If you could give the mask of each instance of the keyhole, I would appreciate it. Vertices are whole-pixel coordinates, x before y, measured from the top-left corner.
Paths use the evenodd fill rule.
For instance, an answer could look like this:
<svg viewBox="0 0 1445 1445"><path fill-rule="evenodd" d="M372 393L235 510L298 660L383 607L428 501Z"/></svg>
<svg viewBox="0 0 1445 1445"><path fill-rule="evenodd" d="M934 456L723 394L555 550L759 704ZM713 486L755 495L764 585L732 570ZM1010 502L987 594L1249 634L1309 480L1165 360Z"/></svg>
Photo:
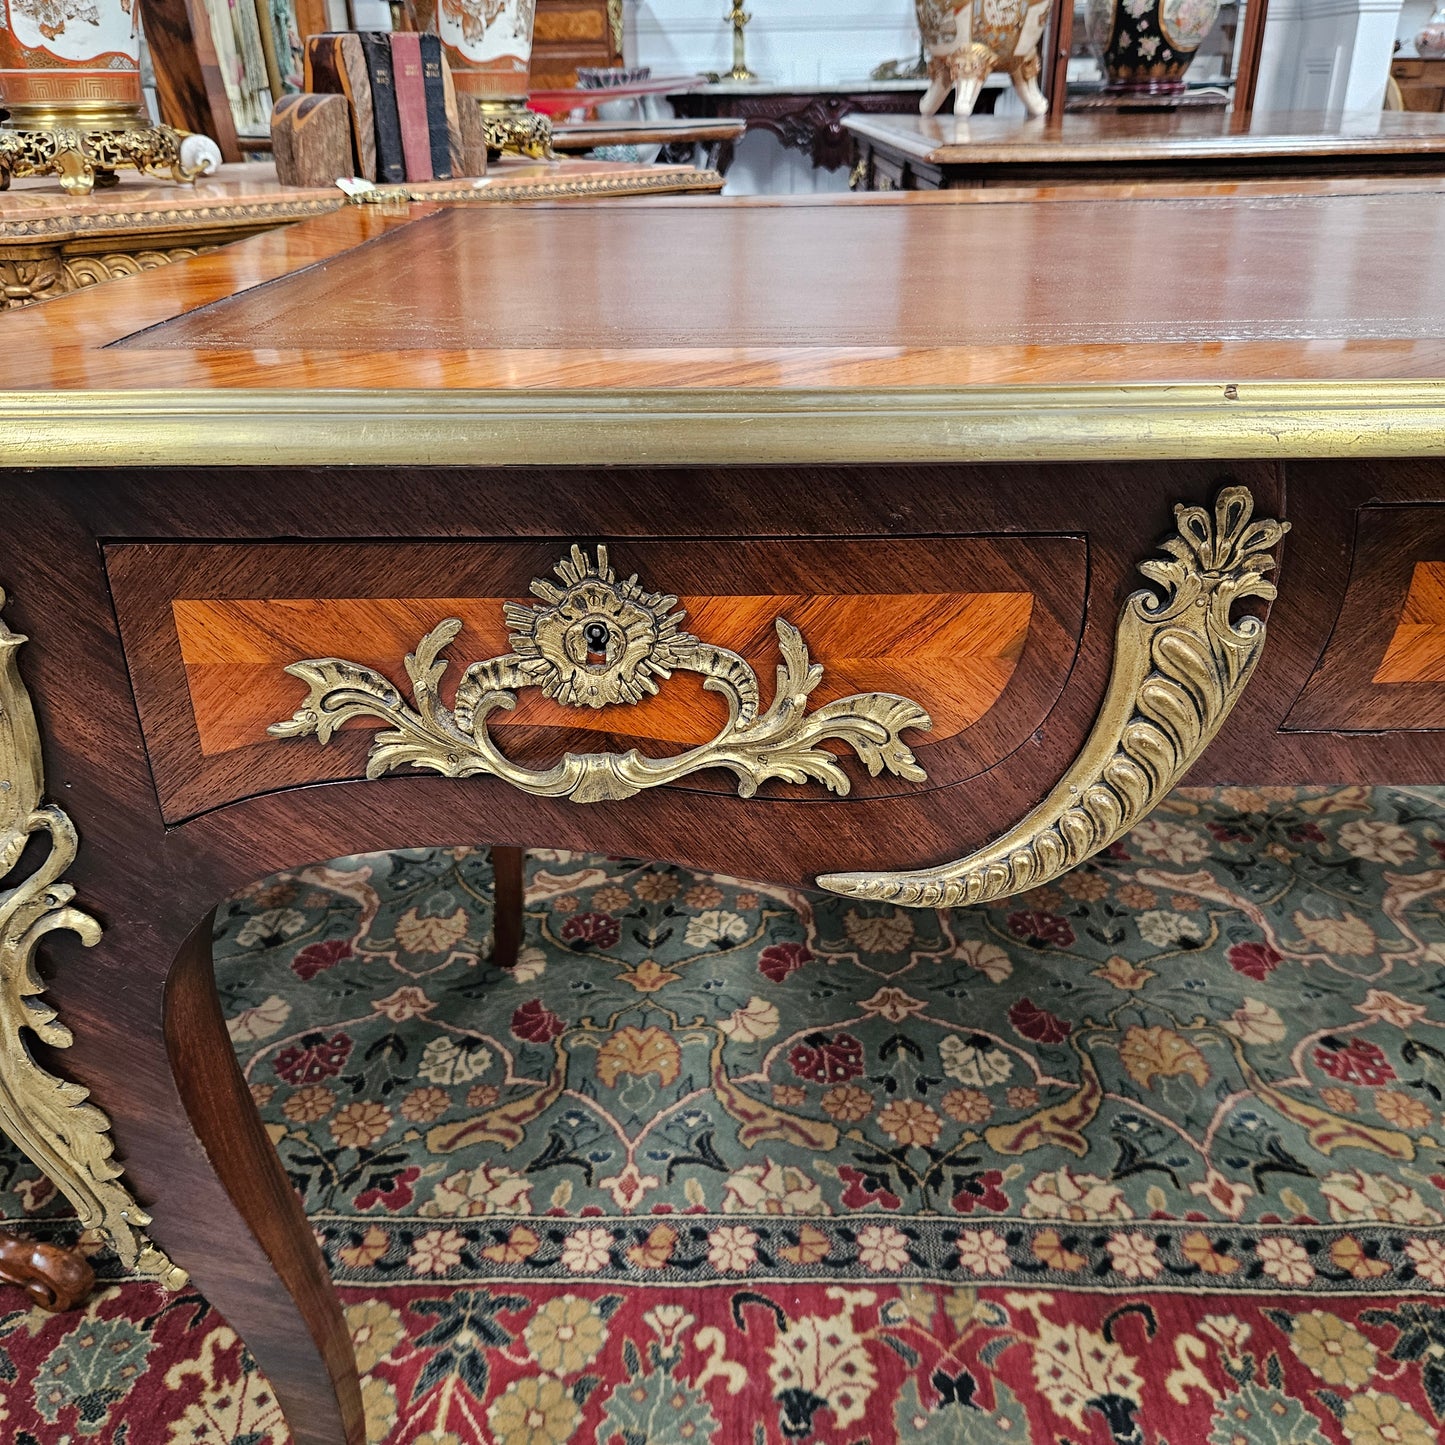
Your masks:
<svg viewBox="0 0 1445 1445"><path fill-rule="evenodd" d="M583 631L584 639L590 656L597 655L606 656L610 639L610 632L604 623L595 621L585 624Z"/></svg>

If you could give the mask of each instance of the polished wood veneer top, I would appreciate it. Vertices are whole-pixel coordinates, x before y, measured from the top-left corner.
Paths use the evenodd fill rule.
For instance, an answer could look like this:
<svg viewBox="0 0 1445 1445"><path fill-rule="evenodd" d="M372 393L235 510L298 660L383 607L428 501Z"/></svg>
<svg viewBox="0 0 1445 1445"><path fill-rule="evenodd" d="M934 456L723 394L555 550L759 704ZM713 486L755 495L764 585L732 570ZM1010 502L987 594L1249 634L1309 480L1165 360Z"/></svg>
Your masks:
<svg viewBox="0 0 1445 1445"><path fill-rule="evenodd" d="M1081 383L1257 382L1445 377L1445 280L1436 261L1445 231L1445 198L1436 186L1367 188L1322 183L1275 192L1245 187L1118 188L1097 196L843 198L811 203L675 199L507 207L358 208L315 219L164 270L0 318L0 389L408 388L530 393L533 389L1064 386Z"/></svg>
<svg viewBox="0 0 1445 1445"><path fill-rule="evenodd" d="M1246 129L1237 130L1235 116L1222 109L1135 113L1082 112L1037 119L990 116L854 115L843 120L847 129L932 164L968 163L1174 161L1186 159L1265 157L1438 155L1445 168L1445 115L1415 112L1388 112L1334 116L1308 112L1254 113Z"/></svg>

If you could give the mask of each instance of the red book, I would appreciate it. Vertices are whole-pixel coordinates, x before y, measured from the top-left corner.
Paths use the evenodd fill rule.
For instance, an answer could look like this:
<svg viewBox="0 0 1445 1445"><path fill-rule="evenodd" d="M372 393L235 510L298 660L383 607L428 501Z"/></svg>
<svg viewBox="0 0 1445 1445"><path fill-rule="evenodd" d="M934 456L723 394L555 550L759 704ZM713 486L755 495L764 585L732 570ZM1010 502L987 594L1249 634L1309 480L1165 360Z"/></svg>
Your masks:
<svg viewBox="0 0 1445 1445"><path fill-rule="evenodd" d="M391 42L396 101L400 125L407 182L432 180L433 173L424 77L419 33L414 32L398 32L391 35Z"/></svg>

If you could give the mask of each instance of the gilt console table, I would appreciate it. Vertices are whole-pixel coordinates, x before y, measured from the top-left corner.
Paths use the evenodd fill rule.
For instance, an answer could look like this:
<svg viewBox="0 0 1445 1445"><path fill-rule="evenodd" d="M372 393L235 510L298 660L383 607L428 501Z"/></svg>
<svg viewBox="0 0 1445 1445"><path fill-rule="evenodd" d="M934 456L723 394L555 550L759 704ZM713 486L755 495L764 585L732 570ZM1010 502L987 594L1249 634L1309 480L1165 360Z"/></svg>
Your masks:
<svg viewBox="0 0 1445 1445"><path fill-rule="evenodd" d="M321 1255L238 1073L211 977L211 916L216 902L259 874L345 853L407 845L530 844L648 856L903 906L962 906L1036 886L1107 846L1187 772L1192 781L1440 783L1445 772L1445 280L1435 263L1436 195L1298 189L1278 196L1016 202L868 196L797 205L667 199L620 206L349 208L133 279L96 303L78 295L0 317L0 580L6 590L0 651L0 1122L138 1272L176 1286L187 1271L256 1353L301 1445L363 1445L358 1375ZM738 1089L759 1146L797 1126L784 1105ZM503 1150L521 1100L504 1098L476 1123Z"/></svg>
<svg viewBox="0 0 1445 1445"><path fill-rule="evenodd" d="M349 202L336 187L289 187L278 184L270 162L227 165L192 186L181 186L126 172L116 187L81 197L68 196L49 181L22 181L0 194L0 310L26 305L193 256L236 240L337 210ZM545 162L507 158L495 163L480 184L471 179L413 184L406 191L435 200L506 202L718 192L724 183L716 172L690 164L645 165L574 159Z"/></svg>
<svg viewBox="0 0 1445 1445"><path fill-rule="evenodd" d="M1224 111L1188 110L1173 112L1116 113L1092 111L1036 120L990 117L853 116L842 121L859 147L858 186L870 190L926 190L992 186L1196 180L1231 181L1318 178L1365 178L1445 176L1445 116L1403 112L1336 117L1304 112L1256 113L1243 123Z"/></svg>

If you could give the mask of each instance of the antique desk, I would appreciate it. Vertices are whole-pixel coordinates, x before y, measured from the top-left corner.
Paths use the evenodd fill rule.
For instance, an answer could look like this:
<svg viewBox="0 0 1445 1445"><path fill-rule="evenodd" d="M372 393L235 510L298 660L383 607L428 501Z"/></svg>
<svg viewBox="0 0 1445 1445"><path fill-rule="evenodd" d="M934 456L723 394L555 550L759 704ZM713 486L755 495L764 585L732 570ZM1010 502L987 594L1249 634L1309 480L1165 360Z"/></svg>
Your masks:
<svg viewBox="0 0 1445 1445"><path fill-rule="evenodd" d="M0 895L0 1121L137 1270L173 1284L188 1270L268 1371L301 1445L361 1445L362 1420L349 1343L320 1255L236 1068L213 985L209 913L230 891L269 871L361 849L485 842L637 854L903 905L962 905L1035 886L1110 843L1180 778L1286 783L1445 779L1445 279L1434 263L1443 219L1438 193L1296 187L1285 195L1047 200L863 197L784 204L658 200L594 206L349 208L131 279L0 318L0 576L7 593L0 693L0 839L10 891ZM786 1113L758 1098L757 1138L788 1126ZM46 978L30 972L43 934Z"/></svg>
<svg viewBox="0 0 1445 1445"><path fill-rule="evenodd" d="M220 245L342 208L348 201L336 187L308 188L280 186L270 163L230 164L190 187L125 172L116 187L83 197L67 196L52 180L21 181L0 195L0 310L25 305L190 257ZM495 162L479 187L473 180L414 183L407 191L436 200L526 201L715 192L723 188L721 176L690 164L650 165L567 159L552 163L508 158Z"/></svg>
<svg viewBox="0 0 1445 1445"><path fill-rule="evenodd" d="M1445 116L1400 111L1335 119L1307 113L1255 113L1240 131L1233 116L1219 111L1186 109L1175 112L1117 113L1090 111L1034 120L993 117L848 116L842 122L859 147L859 186L873 190L924 190L1008 185L1196 179L1218 180L1445 175Z"/></svg>
<svg viewBox="0 0 1445 1445"><path fill-rule="evenodd" d="M1398 84L1405 110L1418 112L1439 112L1445 109L1445 59L1396 56L1391 65L1391 75Z"/></svg>

